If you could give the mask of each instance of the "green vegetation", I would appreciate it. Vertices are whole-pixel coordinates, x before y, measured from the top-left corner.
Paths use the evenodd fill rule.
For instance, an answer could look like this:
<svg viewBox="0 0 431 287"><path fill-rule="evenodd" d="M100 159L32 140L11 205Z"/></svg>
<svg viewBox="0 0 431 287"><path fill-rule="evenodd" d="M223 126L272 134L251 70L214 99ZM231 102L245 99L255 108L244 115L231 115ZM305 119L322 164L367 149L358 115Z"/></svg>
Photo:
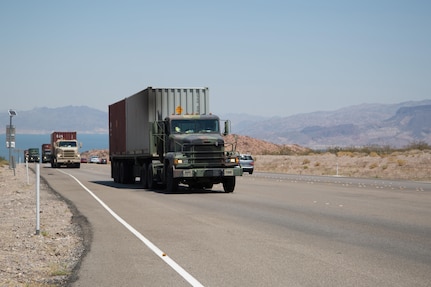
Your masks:
<svg viewBox="0 0 431 287"><path fill-rule="evenodd" d="M377 145L373 145L358 147L350 146L352 147L331 147L324 150L315 150L304 148L303 150L299 151L292 150L289 146L285 145L282 146L276 151L271 152L267 150L261 153L263 155L304 155L302 156L319 154L326 153L336 154L338 156L346 156L353 157L357 155L367 155L373 157L383 157L392 154L396 152L404 152L414 150L424 151L425 150L431 150L431 145L423 141L415 141L401 148L397 148L386 145L381 146Z"/></svg>
<svg viewBox="0 0 431 287"><path fill-rule="evenodd" d="M340 155L340 151L342 153L363 154L368 155L374 157L383 156L391 154L395 152L404 152L414 150L418 150L422 151L427 150L431 150L431 145L423 141L416 141L418 142L413 142L401 148L395 148L388 145L383 146L373 145L361 147L343 147L345 148L337 147L330 148L324 151L335 154ZM346 154L341 154L344 155Z"/></svg>
<svg viewBox="0 0 431 287"><path fill-rule="evenodd" d="M50 267L50 275L53 276L66 276L70 274L70 271L67 270L67 268L66 264L52 264Z"/></svg>
<svg viewBox="0 0 431 287"><path fill-rule="evenodd" d="M0 167L1 167L8 164L8 162L4 157L0 157Z"/></svg>

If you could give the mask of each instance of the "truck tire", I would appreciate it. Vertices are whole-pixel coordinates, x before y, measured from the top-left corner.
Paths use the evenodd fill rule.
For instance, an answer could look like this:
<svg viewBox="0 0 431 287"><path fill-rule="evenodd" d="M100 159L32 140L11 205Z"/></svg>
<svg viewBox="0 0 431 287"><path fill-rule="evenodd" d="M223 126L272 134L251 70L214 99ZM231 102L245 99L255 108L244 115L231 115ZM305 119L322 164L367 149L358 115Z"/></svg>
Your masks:
<svg viewBox="0 0 431 287"><path fill-rule="evenodd" d="M179 181L179 180L173 177L173 168L171 167L167 167L166 176L166 192L169 193L174 193L178 191Z"/></svg>
<svg viewBox="0 0 431 287"><path fill-rule="evenodd" d="M119 165L118 161L115 161L111 164L113 164L113 178L115 183L120 183L119 178Z"/></svg>
<svg viewBox="0 0 431 287"><path fill-rule="evenodd" d="M120 184L124 184L125 182L125 169L124 162L121 162L119 165L119 182Z"/></svg>
<svg viewBox="0 0 431 287"><path fill-rule="evenodd" d="M143 188L146 189L148 188L147 171L147 167L145 163L144 163L141 168L140 177L140 182Z"/></svg>
<svg viewBox="0 0 431 287"><path fill-rule="evenodd" d="M135 184L135 178L133 170L133 164L129 162L125 162L125 183L128 184Z"/></svg>
<svg viewBox="0 0 431 287"><path fill-rule="evenodd" d="M223 182L223 187L225 192L227 193L231 193L233 192L235 188L236 178L234 177L224 177Z"/></svg>
<svg viewBox="0 0 431 287"><path fill-rule="evenodd" d="M135 178L133 173L132 166L126 161L124 161L120 163L120 167L119 178L120 183L125 184L134 184L135 182Z"/></svg>
<svg viewBox="0 0 431 287"><path fill-rule="evenodd" d="M153 170L153 169L151 162L148 166L147 175L147 185L148 189L153 189L155 186Z"/></svg>
<svg viewBox="0 0 431 287"><path fill-rule="evenodd" d="M206 183L208 184L204 184L204 188L207 190L211 190L213 188L213 184L211 183Z"/></svg>

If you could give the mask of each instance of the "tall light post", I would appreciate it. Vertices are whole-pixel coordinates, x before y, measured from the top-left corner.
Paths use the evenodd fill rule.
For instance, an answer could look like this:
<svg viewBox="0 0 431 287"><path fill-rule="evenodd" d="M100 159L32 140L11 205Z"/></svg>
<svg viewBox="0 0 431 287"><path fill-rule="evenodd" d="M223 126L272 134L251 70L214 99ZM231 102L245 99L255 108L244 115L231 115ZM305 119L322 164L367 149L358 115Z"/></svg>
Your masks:
<svg viewBox="0 0 431 287"><path fill-rule="evenodd" d="M17 115L16 111L11 109L8 110L8 111L10 118L10 123L7 129L7 146L9 150L9 169L13 168L12 167L12 157L11 152L13 147L14 149L15 145L15 129L12 125L12 117Z"/></svg>

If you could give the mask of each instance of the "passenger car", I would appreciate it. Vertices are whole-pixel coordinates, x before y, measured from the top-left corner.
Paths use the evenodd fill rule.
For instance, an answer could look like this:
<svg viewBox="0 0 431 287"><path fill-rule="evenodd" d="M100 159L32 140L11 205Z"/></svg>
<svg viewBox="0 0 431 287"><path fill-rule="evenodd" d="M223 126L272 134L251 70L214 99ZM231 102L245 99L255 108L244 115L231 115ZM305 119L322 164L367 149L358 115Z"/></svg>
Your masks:
<svg viewBox="0 0 431 287"><path fill-rule="evenodd" d="M253 174L254 168L254 160L252 156L250 155L245 154L241 154L240 157L240 165L243 171L244 172L248 172L249 174Z"/></svg>
<svg viewBox="0 0 431 287"><path fill-rule="evenodd" d="M90 161L88 162L93 163L99 163L100 162L100 158L97 156L91 156L90 159Z"/></svg>

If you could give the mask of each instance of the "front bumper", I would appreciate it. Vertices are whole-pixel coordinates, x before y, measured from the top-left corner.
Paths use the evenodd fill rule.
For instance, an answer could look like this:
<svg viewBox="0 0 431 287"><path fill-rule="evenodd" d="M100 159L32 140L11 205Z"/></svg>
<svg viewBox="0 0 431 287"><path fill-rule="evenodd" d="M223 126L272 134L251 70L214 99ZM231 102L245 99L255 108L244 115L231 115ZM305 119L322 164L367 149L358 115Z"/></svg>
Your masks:
<svg viewBox="0 0 431 287"><path fill-rule="evenodd" d="M59 164L66 165L72 164L76 164L81 162L79 158L74 159L70 159L60 158L62 159L57 159L57 163Z"/></svg>
<svg viewBox="0 0 431 287"><path fill-rule="evenodd" d="M181 169L174 169L173 174L175 179L176 178L200 178L219 177L217 178L232 176L242 176L243 172L241 168L237 167L235 168L203 168Z"/></svg>

